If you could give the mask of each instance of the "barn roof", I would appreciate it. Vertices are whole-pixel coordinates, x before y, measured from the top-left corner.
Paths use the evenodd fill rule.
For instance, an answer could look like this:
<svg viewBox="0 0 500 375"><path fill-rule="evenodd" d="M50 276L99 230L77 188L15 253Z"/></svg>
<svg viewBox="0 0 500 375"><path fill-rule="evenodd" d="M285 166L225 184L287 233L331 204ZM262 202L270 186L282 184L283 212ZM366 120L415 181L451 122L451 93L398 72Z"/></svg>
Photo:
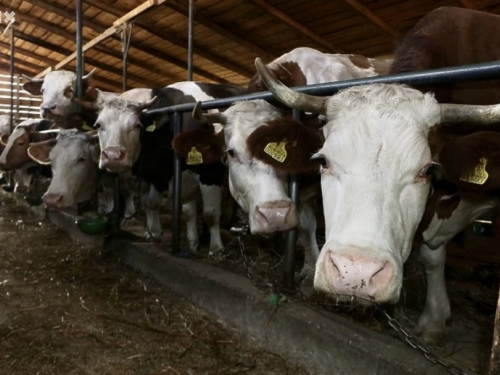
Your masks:
<svg viewBox="0 0 500 375"><path fill-rule="evenodd" d="M500 11L500 0L340 0L197 0L194 35L194 80L246 85L255 71L254 60L257 56L269 61L298 46L308 46L329 53L354 53L372 57L391 54L397 40L425 14L440 6L459 6L496 13ZM165 0L163 4L151 7L134 21L129 56L129 87L165 86L174 82L186 80L188 13L188 0ZM56 0L0 0L0 11L16 11L16 72L35 76L49 67L54 66L75 51L75 11L76 1ZM97 67L95 78L98 86L106 90L120 91L122 76L122 46L120 34L114 34L86 52L85 72ZM83 42L91 41L112 26L116 20L145 2L147 0L85 0L83 4L84 13ZM8 74L9 52L8 36L0 37L0 74ZM72 60L62 69L75 70L75 60ZM6 27L2 23L0 32Z"/></svg>

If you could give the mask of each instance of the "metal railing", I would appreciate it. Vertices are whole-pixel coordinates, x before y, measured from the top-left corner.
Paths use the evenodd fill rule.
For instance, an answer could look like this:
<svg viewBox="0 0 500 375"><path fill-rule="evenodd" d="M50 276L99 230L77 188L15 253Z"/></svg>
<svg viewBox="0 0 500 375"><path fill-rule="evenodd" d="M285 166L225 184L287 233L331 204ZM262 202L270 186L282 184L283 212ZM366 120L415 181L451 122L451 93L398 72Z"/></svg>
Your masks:
<svg viewBox="0 0 500 375"><path fill-rule="evenodd" d="M293 90L309 94L323 96L335 94L340 90L355 86L380 83L391 84L399 83L417 86L422 85L443 85L447 84L491 80L500 79L500 61L423 71L342 81L297 87ZM180 157L175 153L174 166L174 171L172 245L174 254L180 250L181 185L181 172ZM201 107L205 110L226 108L239 101L248 100L262 99L272 103L278 102L269 91L239 96L202 102ZM293 229L287 236L285 256L284 285L285 289L294 289L295 251L296 234ZM174 126L174 136L182 132L182 114L193 110L195 103L190 103L150 110L147 114L173 114ZM289 192L298 209L298 187L296 178L292 175L289 180ZM300 111L294 111L294 119L300 119L301 115Z"/></svg>

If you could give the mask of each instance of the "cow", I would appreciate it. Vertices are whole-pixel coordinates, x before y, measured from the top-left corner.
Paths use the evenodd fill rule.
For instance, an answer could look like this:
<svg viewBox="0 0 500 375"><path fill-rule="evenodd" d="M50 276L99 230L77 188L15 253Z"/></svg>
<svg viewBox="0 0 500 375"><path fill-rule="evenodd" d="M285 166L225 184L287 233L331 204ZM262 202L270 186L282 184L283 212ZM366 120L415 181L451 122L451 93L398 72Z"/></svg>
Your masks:
<svg viewBox="0 0 500 375"><path fill-rule="evenodd" d="M266 65L282 83L289 87L302 86L320 83L332 82L351 79L371 77L381 75L386 75L391 67L392 59L383 59L367 58L361 55L347 54L326 54L311 48L305 47L299 47L283 55ZM255 73L248 86L248 92L253 93L267 90L259 73Z"/></svg>
<svg viewBox="0 0 500 375"><path fill-rule="evenodd" d="M289 112L260 100L255 100L235 104L223 113L202 115L195 115L201 122L224 123L224 134L208 133L204 128L183 133L174 140L174 149L186 159L192 147L202 152L204 160L214 160L226 154L229 173L229 184L231 193L242 209L248 213L250 231L254 234L266 234L291 229L298 225L299 233L299 242L307 249L304 267L299 275L301 279L313 268L319 251L315 236L316 220L313 211L314 198L319 188L317 174L310 171L318 167L317 163L308 161L308 155L304 158L294 157L307 150L312 151L316 145L322 144L322 135L317 132L309 132L314 141L310 144L303 145L300 125L291 119ZM296 86L372 76L387 73L391 60L368 59L358 55L325 54L310 48L297 48L269 63L267 67L284 79L287 86ZM286 159L275 161L271 167L255 159L255 153L262 152L267 144L273 145L273 137L278 137L284 130L287 134ZM303 189L300 190L300 210L296 209L294 202L288 197L287 182L289 173L298 173ZM250 93L265 90L258 72L252 79L247 89ZM249 135L255 132L268 134L267 140L260 149ZM302 150L296 149L294 145L304 146ZM291 127L298 130L296 133L290 132ZM321 71L316 68L322 66Z"/></svg>
<svg viewBox="0 0 500 375"><path fill-rule="evenodd" d="M5 134L10 134L10 115L0 115L0 137ZM2 172L0 172L0 184L2 184L6 181L4 176ZM3 143L2 145L0 141L0 155L4 148Z"/></svg>
<svg viewBox="0 0 500 375"><path fill-rule="evenodd" d="M486 127L500 123L500 107L485 105L500 99L499 82L453 85L437 90L428 86L422 91L402 85L377 84L348 88L331 97L322 98L295 92L279 82L258 58L256 65L267 86L277 99L289 107L326 116L325 141L321 149L313 156L321 165L321 182L325 214L326 240L317 262L314 281L314 288L346 299L368 304L397 302L401 291L403 263L407 260L415 234L424 213L429 194L433 172L439 163L443 163L442 177L456 183L458 168L462 187L467 192L479 191L483 193L479 206L472 204L468 215L456 228L476 217L476 207L496 207L496 203L486 201L495 197L496 179L491 180L491 185L485 185L491 176L497 176L496 166L489 161L500 144L494 142L494 131L487 134L495 148L472 140L477 134L464 135L463 142L473 142L475 152L459 153L460 147L451 147L460 140L445 133L445 142L430 143L429 138L440 124L448 124L452 128L458 124L472 133L481 126ZM391 72L396 73L495 60L500 59L500 51L493 41L486 39L478 46L479 35L491 35L500 30L500 17L485 13L455 8L440 8L425 16L402 43L403 48L397 49ZM439 254L427 251L428 258L442 258L434 263L444 264L444 247ZM425 330L433 330L425 318L420 325ZM460 167L443 160L463 161ZM428 313L426 318L436 319L436 314ZM457 199L453 195L444 199L452 202ZM449 99L453 104L439 102Z"/></svg>
<svg viewBox="0 0 500 375"><path fill-rule="evenodd" d="M159 209L161 202L161 194L167 190L173 175L173 151L170 145L173 137L173 121L170 115L149 116L141 111L147 108L158 108L204 100L234 96L244 93L244 89L236 86L210 84L191 82L180 82L161 89L151 89L149 102L139 103L121 98L109 100L100 98L95 106L98 110L98 117L95 124L98 132L101 150L99 168L114 172L131 171L142 180L143 193L142 199L147 215L147 236L156 241L161 239L161 228L159 218ZM210 251L214 254L223 248L219 227L221 196L221 187L225 171L222 162L218 161L209 165L183 165L182 186L183 211L187 217L189 249L196 254L198 246L198 235L196 227L196 205L197 193L201 190L204 208L204 218L210 230ZM184 131L198 126L188 113L183 118Z"/></svg>
<svg viewBox="0 0 500 375"><path fill-rule="evenodd" d="M50 185L43 197L46 207L60 209L70 207L74 207L78 204L90 200L97 188L100 176L98 162L100 152L97 134L91 134L74 129L61 130L56 138L40 142L32 143L28 149L28 154L33 160L42 165L51 165L52 177Z"/></svg>
<svg viewBox="0 0 500 375"><path fill-rule="evenodd" d="M40 109L40 114L43 119L50 120L54 122L55 127L65 128L67 125L66 116L77 111L76 92L76 75L73 71L55 70L47 74L44 78L38 79L22 76L29 81L23 83L23 89L34 96L42 96L42 101ZM90 74L82 76L82 93L92 95L93 87L90 80L95 71L95 68Z"/></svg>
<svg viewBox="0 0 500 375"><path fill-rule="evenodd" d="M28 169L36 165L28 156L27 150L31 142L47 139L50 135L41 135L38 131L48 130L53 124L50 120L29 119L23 121L16 126L11 134L3 134L0 138L0 143L5 147L0 155L0 171L14 171L14 178L16 182L14 191L20 193L28 193L31 179L31 175L28 173Z"/></svg>

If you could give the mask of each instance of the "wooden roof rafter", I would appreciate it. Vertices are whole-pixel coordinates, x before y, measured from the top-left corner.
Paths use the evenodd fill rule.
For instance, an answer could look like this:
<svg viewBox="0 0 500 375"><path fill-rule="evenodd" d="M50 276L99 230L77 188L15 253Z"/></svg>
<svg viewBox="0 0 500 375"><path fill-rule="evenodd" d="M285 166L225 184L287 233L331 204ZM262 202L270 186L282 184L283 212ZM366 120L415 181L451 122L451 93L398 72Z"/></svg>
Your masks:
<svg viewBox="0 0 500 375"><path fill-rule="evenodd" d="M343 0L358 12L360 13L371 22L391 37L398 38L400 35L399 31L391 26L372 11L369 8L362 4L357 0Z"/></svg>
<svg viewBox="0 0 500 375"><path fill-rule="evenodd" d="M255 53L260 57L267 60L274 60L277 56L273 54L252 42L235 33L234 30L231 30L220 25L202 14L197 9L194 19L195 22L213 31L227 39L228 39L242 46ZM167 0L164 5L189 18L189 7L172 0Z"/></svg>
<svg viewBox="0 0 500 375"><path fill-rule="evenodd" d="M16 46L16 54L24 55L24 56L41 61L50 65L54 65L57 64L57 61L52 59L45 56L40 55L34 52ZM122 86L118 83L112 80L94 75L93 80L97 82L100 82L108 87L112 87L116 89L116 91L120 91ZM0 48L10 49L10 45L4 42L0 42ZM21 63L24 61L18 59L16 63ZM37 71L40 69L37 67Z"/></svg>
<svg viewBox="0 0 500 375"><path fill-rule="evenodd" d="M459 0L459 3L464 7L471 10L478 10L477 6L473 3L473 0Z"/></svg>
<svg viewBox="0 0 500 375"><path fill-rule="evenodd" d="M39 19L28 14L17 11L16 15L20 19L46 30L54 34L62 37L73 42L76 37L65 29ZM186 63L156 49L134 42L131 48L147 54L184 69L186 68ZM216 75L199 68L194 67L193 72L215 82L228 83L228 81L220 78ZM167 72L163 72L162 74L170 78L172 82L182 81L183 79ZM110 50L106 48L99 49L95 43L95 48L105 54L115 57ZM131 59L129 56L129 63L142 67L145 65L142 61L137 64L137 59ZM106 37L110 37L112 34L109 29ZM49 67L44 72L46 73L49 71ZM89 41L85 37L83 41ZM70 55L74 54L76 58L77 55L71 52Z"/></svg>
<svg viewBox="0 0 500 375"><path fill-rule="evenodd" d="M245 77L249 78L253 77L254 72L229 61L225 58L216 55L195 43L193 51L194 55L197 55L228 70L235 72ZM169 33L162 32L152 27L145 22L138 19L134 24L154 36L167 41L172 44L187 51L188 42L187 38L176 36ZM100 0L85 0L86 3L104 12L117 16L123 13L122 12L117 5L111 6ZM221 80L210 78L205 74L201 74L197 73L197 68L193 66L193 72L215 81ZM183 62L183 68L187 68L187 62Z"/></svg>
<svg viewBox="0 0 500 375"><path fill-rule="evenodd" d="M273 6L269 4L264 0L249 0L254 4L285 23L295 30L307 37L309 39L320 45L327 50L325 52L334 53L345 53L345 51L337 46L334 45L313 31L297 21L285 13Z"/></svg>

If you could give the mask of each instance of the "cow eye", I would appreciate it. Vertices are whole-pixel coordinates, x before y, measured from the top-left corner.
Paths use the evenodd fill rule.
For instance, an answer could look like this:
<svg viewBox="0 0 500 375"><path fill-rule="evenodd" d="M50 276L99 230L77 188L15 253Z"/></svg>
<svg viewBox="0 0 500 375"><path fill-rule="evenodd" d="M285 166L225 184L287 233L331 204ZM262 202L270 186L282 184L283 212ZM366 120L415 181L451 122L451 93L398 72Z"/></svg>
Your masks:
<svg viewBox="0 0 500 375"><path fill-rule="evenodd" d="M85 161L85 158L84 157L80 157L77 161L77 163L81 163Z"/></svg>
<svg viewBox="0 0 500 375"><path fill-rule="evenodd" d="M101 124L99 123L95 123L94 126L95 129L100 129L101 128Z"/></svg>
<svg viewBox="0 0 500 375"><path fill-rule="evenodd" d="M19 141L18 146L24 146L25 143L24 142L20 142Z"/></svg>
<svg viewBox="0 0 500 375"><path fill-rule="evenodd" d="M229 149L228 148L227 153L230 157L235 157L235 155L236 155L234 150L233 149Z"/></svg>
<svg viewBox="0 0 500 375"><path fill-rule="evenodd" d="M313 154L312 160L314 160L318 161L322 168L328 168L328 163L324 155L320 154L315 154L314 156Z"/></svg>
<svg viewBox="0 0 500 375"><path fill-rule="evenodd" d="M419 177L424 178L430 177L431 176L437 172L438 169L439 171L440 165L440 164L436 162L432 161L428 163L419 171Z"/></svg>

